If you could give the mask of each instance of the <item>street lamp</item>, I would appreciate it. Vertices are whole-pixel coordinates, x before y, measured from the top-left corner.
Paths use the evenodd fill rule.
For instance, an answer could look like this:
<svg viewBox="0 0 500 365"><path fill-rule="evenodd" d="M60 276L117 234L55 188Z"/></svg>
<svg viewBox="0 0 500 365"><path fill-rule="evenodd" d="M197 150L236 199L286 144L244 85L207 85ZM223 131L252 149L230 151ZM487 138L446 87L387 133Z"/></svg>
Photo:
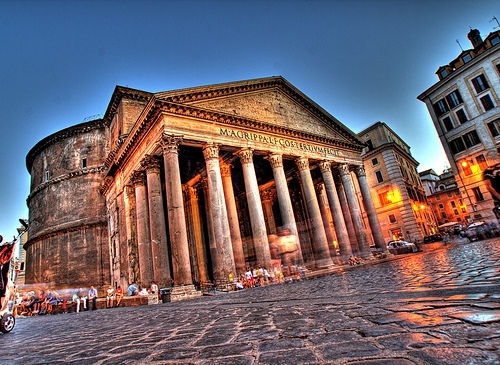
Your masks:
<svg viewBox="0 0 500 365"><path fill-rule="evenodd" d="M467 197L469 201L469 203L472 208L475 213L476 211L476 205L474 204L473 203L466 186L461 176L461 172L458 168L458 167L455 160L455 165L457 166L457 170L458 176L463 187ZM472 168L473 164L467 160L465 158L460 164L462 167L463 172L464 170L464 174L467 172L471 172L466 176L474 174L473 173Z"/></svg>

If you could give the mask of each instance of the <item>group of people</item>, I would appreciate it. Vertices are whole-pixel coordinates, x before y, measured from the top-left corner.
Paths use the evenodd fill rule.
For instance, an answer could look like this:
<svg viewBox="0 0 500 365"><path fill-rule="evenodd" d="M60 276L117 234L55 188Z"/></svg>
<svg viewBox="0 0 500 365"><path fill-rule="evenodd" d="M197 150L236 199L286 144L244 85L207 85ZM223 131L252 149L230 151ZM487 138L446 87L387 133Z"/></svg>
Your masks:
<svg viewBox="0 0 500 365"><path fill-rule="evenodd" d="M15 315L19 314L28 315L33 315L40 314L38 315L51 314L53 311L53 307L58 304L64 302L56 291L50 289L46 291L40 290L38 295L33 290L26 293L21 297L19 293L15 293L15 299L13 305L12 311Z"/></svg>

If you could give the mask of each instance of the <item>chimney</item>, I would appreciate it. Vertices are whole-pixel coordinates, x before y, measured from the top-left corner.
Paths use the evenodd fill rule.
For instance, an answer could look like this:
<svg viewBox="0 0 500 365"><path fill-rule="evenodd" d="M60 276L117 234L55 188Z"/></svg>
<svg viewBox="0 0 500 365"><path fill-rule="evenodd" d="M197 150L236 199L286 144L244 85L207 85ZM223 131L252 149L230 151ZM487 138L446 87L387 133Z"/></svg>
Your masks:
<svg viewBox="0 0 500 365"><path fill-rule="evenodd" d="M467 36L471 43L473 47L474 48L478 47L483 41L480 35L480 34L479 30L475 29L471 29Z"/></svg>

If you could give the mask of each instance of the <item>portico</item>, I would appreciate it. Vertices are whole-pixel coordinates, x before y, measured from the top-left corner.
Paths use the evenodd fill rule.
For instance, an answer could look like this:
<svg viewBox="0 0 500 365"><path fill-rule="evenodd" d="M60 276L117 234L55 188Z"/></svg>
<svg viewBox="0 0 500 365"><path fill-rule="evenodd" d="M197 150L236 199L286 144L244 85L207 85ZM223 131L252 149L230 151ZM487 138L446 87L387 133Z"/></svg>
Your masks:
<svg viewBox="0 0 500 365"><path fill-rule="evenodd" d="M311 269L325 268L346 260L354 254L371 259L369 244L373 243L383 249L378 221L374 215L373 202L364 178L361 157L362 142L342 124L301 93L281 77L268 78L154 94L142 101L134 97L134 90L120 88L116 90L106 114L109 118L111 137L111 151L106 162L108 172L101 190L109 204L118 207L118 220L122 226L118 231L119 248L112 253L121 257L117 262L129 262L113 272L112 282L123 285L133 276L144 285L154 279L160 287L173 285L186 289L208 280L225 278L242 274L247 266L271 267L268 237L286 227L298 238L301 264ZM134 199L127 198L133 189Z"/></svg>

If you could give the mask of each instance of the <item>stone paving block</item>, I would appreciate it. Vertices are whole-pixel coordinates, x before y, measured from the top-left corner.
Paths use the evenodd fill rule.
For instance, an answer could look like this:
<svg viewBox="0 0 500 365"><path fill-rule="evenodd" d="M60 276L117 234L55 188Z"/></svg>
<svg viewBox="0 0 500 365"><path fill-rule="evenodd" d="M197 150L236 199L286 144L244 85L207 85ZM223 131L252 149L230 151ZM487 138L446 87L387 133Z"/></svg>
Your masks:
<svg viewBox="0 0 500 365"><path fill-rule="evenodd" d="M377 325L368 327L364 328L361 328L358 330L361 335L365 337L373 337L384 336L393 334L398 333L403 333L408 331L406 330L401 327L393 325Z"/></svg>
<svg viewBox="0 0 500 365"><path fill-rule="evenodd" d="M482 324L494 322L500 322L500 310L492 310L490 311L474 311L468 312L458 313L451 315L451 317L463 320L471 323L478 324Z"/></svg>
<svg viewBox="0 0 500 365"><path fill-rule="evenodd" d="M316 351L321 354L321 356L324 360L329 361L345 358L355 358L371 356L376 356L382 351L371 343L366 341L352 341L350 342L343 343L340 345L332 344L328 344L321 346L316 347Z"/></svg>
<svg viewBox="0 0 500 365"><path fill-rule="evenodd" d="M448 345L450 341L425 333L420 332L418 333L403 333L389 336L381 338L377 338L377 342L384 346L386 348L394 351L410 349L415 348L432 347L436 347L444 344Z"/></svg>
<svg viewBox="0 0 500 365"><path fill-rule="evenodd" d="M268 352L281 350L285 350L301 348L305 347L304 339L292 338L286 338L284 339L276 339L259 342L258 347L258 351L262 353L264 352Z"/></svg>
<svg viewBox="0 0 500 365"><path fill-rule="evenodd" d="M491 351L486 351L473 348L461 348L459 349L451 347L443 348L442 347L438 349L434 348L426 348L416 351L409 352L410 354L426 361L431 364L448 365L498 365L500 362L499 354Z"/></svg>
<svg viewBox="0 0 500 365"><path fill-rule="evenodd" d="M379 359L365 360L349 362L349 365L414 365L415 363L407 359L401 358L381 358Z"/></svg>
<svg viewBox="0 0 500 365"><path fill-rule="evenodd" d="M307 364L318 361L317 357L315 355L311 349L297 349L293 351L283 351L269 352L263 353L259 356L258 361L258 365L280 365L303 364Z"/></svg>

